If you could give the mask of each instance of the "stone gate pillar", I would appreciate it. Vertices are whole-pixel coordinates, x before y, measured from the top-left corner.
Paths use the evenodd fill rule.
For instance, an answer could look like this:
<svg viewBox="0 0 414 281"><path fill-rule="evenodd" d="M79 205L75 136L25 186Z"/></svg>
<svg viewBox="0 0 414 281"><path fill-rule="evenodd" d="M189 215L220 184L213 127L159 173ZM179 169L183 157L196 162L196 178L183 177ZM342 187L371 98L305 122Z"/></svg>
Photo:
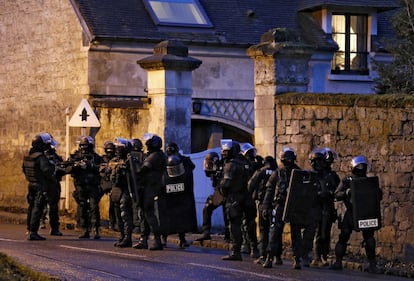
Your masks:
<svg viewBox="0 0 414 281"><path fill-rule="evenodd" d="M164 145L168 142L176 142L180 148L185 153L191 153L191 124L192 102L192 71L200 66L202 62L194 58L188 56L188 47L181 42L177 41L164 41L154 46L154 51L152 56L136 61L141 67L148 71L148 98L150 98L148 132L155 133L159 135L164 141Z"/></svg>
<svg viewBox="0 0 414 281"><path fill-rule="evenodd" d="M255 124L254 132L255 138L255 146L262 155L273 155L278 158L276 148L277 141L276 136L276 114L283 114L275 111L275 95L288 92L307 92L308 82L308 63L315 48L300 41L299 37L292 31L281 28L275 28L263 34L260 43L251 47L247 50L247 54L254 60L255 68L254 66L255 96L254 100Z"/></svg>

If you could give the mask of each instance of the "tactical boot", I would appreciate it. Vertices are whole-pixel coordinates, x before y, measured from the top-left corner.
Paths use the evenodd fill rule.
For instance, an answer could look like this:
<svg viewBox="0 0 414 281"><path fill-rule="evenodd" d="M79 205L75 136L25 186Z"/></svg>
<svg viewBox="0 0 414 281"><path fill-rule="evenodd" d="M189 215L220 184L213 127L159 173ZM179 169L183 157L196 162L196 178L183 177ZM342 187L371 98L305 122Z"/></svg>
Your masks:
<svg viewBox="0 0 414 281"><path fill-rule="evenodd" d="M335 262L330 266L330 269L335 270L342 270L343 268L342 263L342 259L337 258Z"/></svg>
<svg viewBox="0 0 414 281"><path fill-rule="evenodd" d="M27 240L34 241L38 241L45 240L47 239L41 236L36 232L29 232L28 235Z"/></svg>
<svg viewBox="0 0 414 281"><path fill-rule="evenodd" d="M211 237L209 232L207 231L205 232L204 232L202 236L195 240L196 241L201 242L205 240L211 240Z"/></svg>
<svg viewBox="0 0 414 281"><path fill-rule="evenodd" d="M121 233L121 235L117 242L114 243L114 246L117 247L118 247L119 243L123 241L125 237L124 233Z"/></svg>
<svg viewBox="0 0 414 281"><path fill-rule="evenodd" d="M161 242L163 247L167 247L168 237L167 235L162 235L161 238Z"/></svg>
<svg viewBox="0 0 414 281"><path fill-rule="evenodd" d="M263 263L263 268L272 268L273 260L273 256L268 255L264 264Z"/></svg>
<svg viewBox="0 0 414 281"><path fill-rule="evenodd" d="M51 229L50 231L50 235L53 236L61 236L63 235L62 232L61 232L57 229Z"/></svg>
<svg viewBox="0 0 414 281"><path fill-rule="evenodd" d="M147 241L148 237L146 236L142 236L139 240L139 242L132 247L135 249L148 249L148 243Z"/></svg>
<svg viewBox="0 0 414 281"><path fill-rule="evenodd" d="M323 262L322 262L321 258L317 257L315 258L314 258L310 264L310 266L315 267L321 267L323 266Z"/></svg>
<svg viewBox="0 0 414 281"><path fill-rule="evenodd" d="M310 265L310 263L308 255L304 255L302 258L302 265L305 267L309 267Z"/></svg>
<svg viewBox="0 0 414 281"><path fill-rule="evenodd" d="M92 239L96 239L94 240L99 239L101 238L99 230L99 227L96 227L94 231L94 238Z"/></svg>
<svg viewBox="0 0 414 281"><path fill-rule="evenodd" d="M240 252L231 252L229 255L225 256L222 257L222 260L231 261L242 261L242 257Z"/></svg>
<svg viewBox="0 0 414 281"><path fill-rule="evenodd" d="M89 239L90 237L89 231L85 231L81 236L78 237L81 239Z"/></svg>
<svg viewBox="0 0 414 281"><path fill-rule="evenodd" d="M157 235L157 236L154 237L154 244L148 249L152 251L159 250L163 250L163 246L161 241L161 237Z"/></svg>
<svg viewBox="0 0 414 281"><path fill-rule="evenodd" d="M322 266L324 267L328 267L330 265L328 260L328 256L327 255L323 255L321 259L322 261Z"/></svg>
<svg viewBox="0 0 414 281"><path fill-rule="evenodd" d="M366 270L368 273L381 274L382 272L382 270L381 269L377 267L376 262L377 261L369 261L369 265L366 269Z"/></svg>
<svg viewBox="0 0 414 281"><path fill-rule="evenodd" d="M179 250L180 249L185 249L183 248L188 247L190 246L188 242L184 239L180 239L178 243Z"/></svg>
<svg viewBox="0 0 414 281"><path fill-rule="evenodd" d="M132 247L132 241L131 234L127 234L129 235L126 235L124 239L120 242L118 243L117 247L123 248Z"/></svg>
<svg viewBox="0 0 414 281"><path fill-rule="evenodd" d="M241 251L240 252L244 254L250 254L251 252L250 246L246 243L243 243L241 249Z"/></svg>
<svg viewBox="0 0 414 281"><path fill-rule="evenodd" d="M255 260L255 263L258 264L263 265L265 263L266 259L264 256L260 256L259 258Z"/></svg>
<svg viewBox="0 0 414 281"><path fill-rule="evenodd" d="M257 246L253 247L251 249L250 255L252 258L256 258L260 257L260 253L257 247Z"/></svg>
<svg viewBox="0 0 414 281"><path fill-rule="evenodd" d="M282 265L283 264L283 260L282 260L281 256L276 256L275 263L275 265Z"/></svg>
<svg viewBox="0 0 414 281"><path fill-rule="evenodd" d="M293 266L292 265L293 269L297 269L299 270L303 267L301 267L301 262L299 257L294 257Z"/></svg>

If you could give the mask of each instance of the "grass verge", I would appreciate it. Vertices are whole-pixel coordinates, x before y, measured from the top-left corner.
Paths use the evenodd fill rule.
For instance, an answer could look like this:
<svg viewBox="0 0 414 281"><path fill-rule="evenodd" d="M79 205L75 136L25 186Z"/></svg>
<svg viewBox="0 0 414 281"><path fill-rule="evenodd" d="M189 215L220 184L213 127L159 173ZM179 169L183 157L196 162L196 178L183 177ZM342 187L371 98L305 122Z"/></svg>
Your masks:
<svg viewBox="0 0 414 281"><path fill-rule="evenodd" d="M42 273L39 273L32 270L31 269L20 264L10 257L0 252L0 281L60 281L61 279L54 277L49 276Z"/></svg>

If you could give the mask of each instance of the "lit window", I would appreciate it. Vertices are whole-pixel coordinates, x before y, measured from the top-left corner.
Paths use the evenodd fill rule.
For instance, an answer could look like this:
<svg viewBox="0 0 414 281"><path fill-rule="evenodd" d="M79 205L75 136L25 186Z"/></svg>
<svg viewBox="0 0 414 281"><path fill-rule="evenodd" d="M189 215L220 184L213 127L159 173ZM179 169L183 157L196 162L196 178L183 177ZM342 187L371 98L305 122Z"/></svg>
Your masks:
<svg viewBox="0 0 414 281"><path fill-rule="evenodd" d="M204 27L212 27L211 23L199 2L196 0L144 0L145 5L150 13L152 18L157 25L189 26Z"/></svg>
<svg viewBox="0 0 414 281"><path fill-rule="evenodd" d="M332 73L349 74L355 74L368 75L368 62L367 39L367 15L335 14L334 14L332 17L332 36L340 48L335 54L332 63Z"/></svg>

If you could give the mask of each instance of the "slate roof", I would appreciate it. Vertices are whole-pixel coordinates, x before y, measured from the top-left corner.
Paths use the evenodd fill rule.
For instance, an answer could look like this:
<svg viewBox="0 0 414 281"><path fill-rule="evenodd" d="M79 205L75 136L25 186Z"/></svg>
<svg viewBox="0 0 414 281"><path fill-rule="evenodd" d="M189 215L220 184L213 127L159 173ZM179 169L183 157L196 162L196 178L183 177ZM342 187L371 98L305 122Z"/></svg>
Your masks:
<svg viewBox="0 0 414 281"><path fill-rule="evenodd" d="M306 30L306 23L303 27L304 21L300 15L298 5L303 8L312 5L336 2L341 3L352 3L366 6L367 2L379 8L390 4L391 0L373 0L357 1L353 0L333 1L289 0L199 0L214 26L210 28L178 27L159 26L155 25L141 0L70 0L92 35L93 39L144 41L157 43L161 41L174 39L193 44L230 45L241 47L247 47L260 43L261 36L267 31L276 27L289 28L305 32L304 38L310 38L308 34L314 34L318 38L313 38L311 43L316 43L328 46L332 43L327 42L322 30L316 25L310 25L311 30ZM247 16L247 10L254 11L254 16Z"/></svg>

